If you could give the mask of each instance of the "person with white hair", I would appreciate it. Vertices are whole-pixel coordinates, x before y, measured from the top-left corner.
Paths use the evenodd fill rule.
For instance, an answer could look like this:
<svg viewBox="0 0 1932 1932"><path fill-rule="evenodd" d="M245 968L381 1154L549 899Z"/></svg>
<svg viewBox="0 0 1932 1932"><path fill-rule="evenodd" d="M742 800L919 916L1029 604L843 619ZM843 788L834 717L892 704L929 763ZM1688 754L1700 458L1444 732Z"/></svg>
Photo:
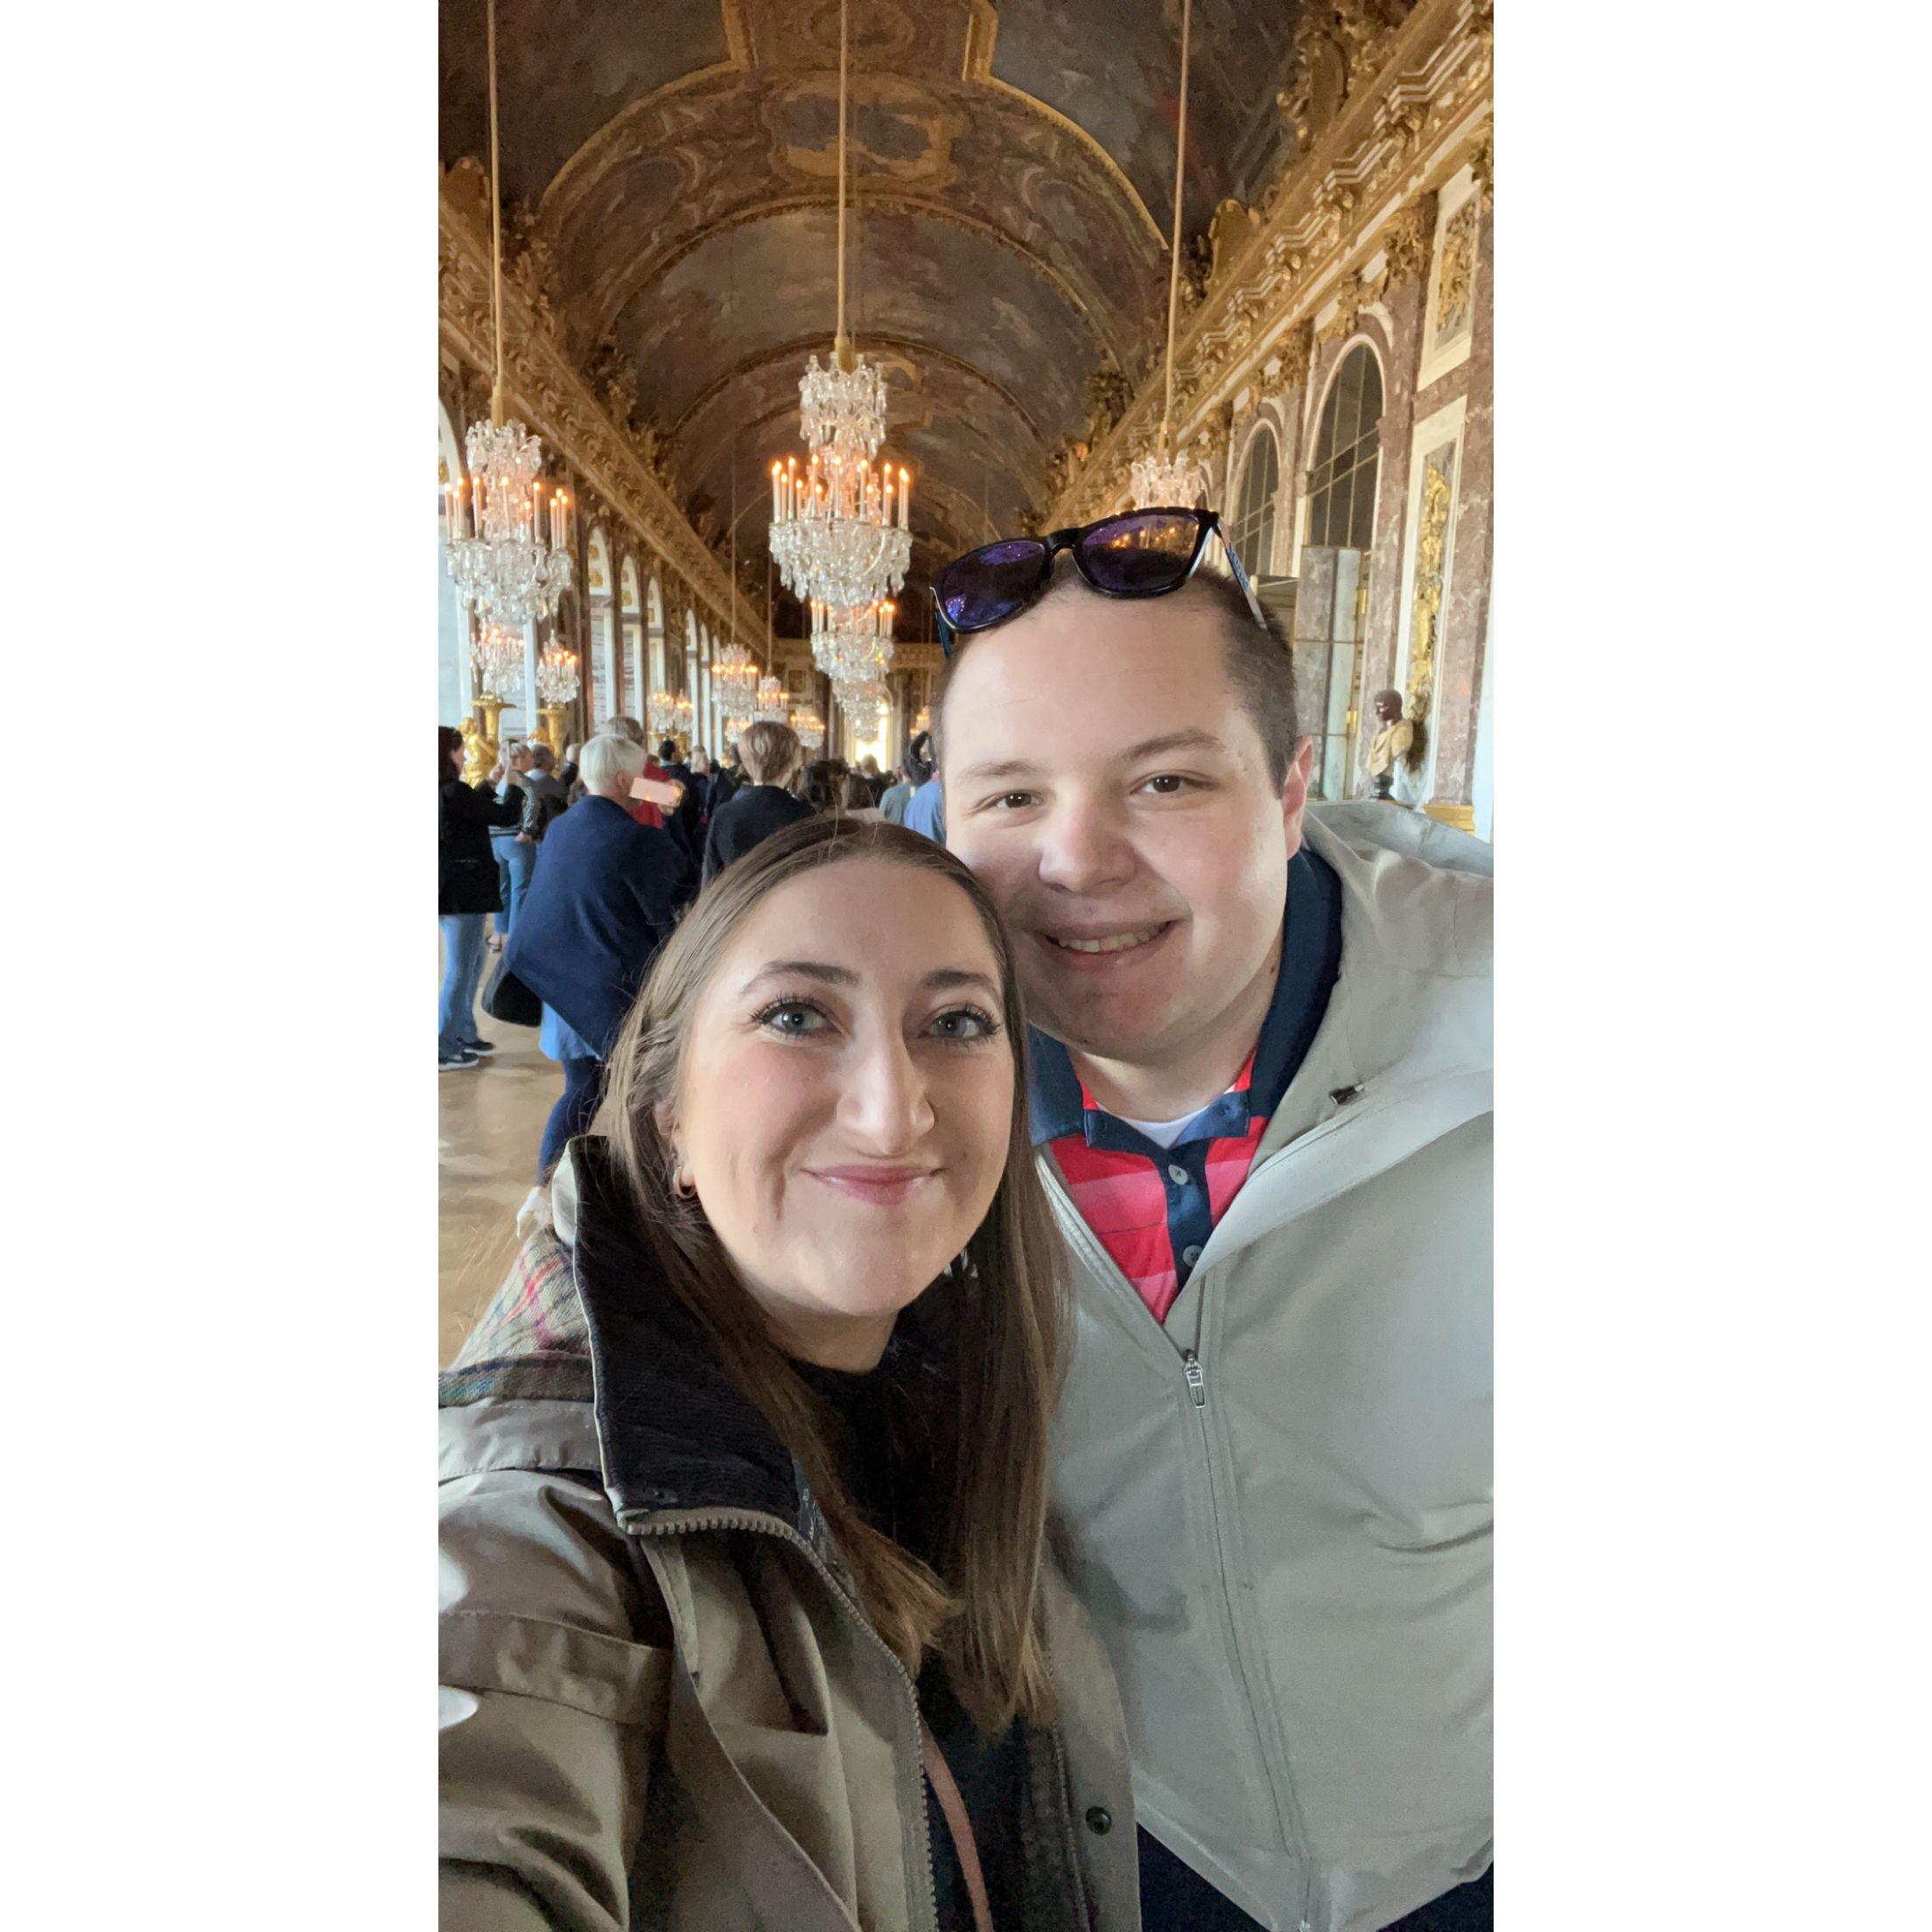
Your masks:
<svg viewBox="0 0 1932 1932"><path fill-rule="evenodd" d="M539 1047L563 1067L566 1084L543 1134L538 1166L538 1181L546 1180L567 1141L587 1128L596 1110L602 1067L654 956L671 933L688 865L674 838L661 827L640 825L630 815L632 783L646 770L645 746L607 732L591 739L580 756L580 775L586 794L548 829L505 956L507 966L543 1004Z"/></svg>

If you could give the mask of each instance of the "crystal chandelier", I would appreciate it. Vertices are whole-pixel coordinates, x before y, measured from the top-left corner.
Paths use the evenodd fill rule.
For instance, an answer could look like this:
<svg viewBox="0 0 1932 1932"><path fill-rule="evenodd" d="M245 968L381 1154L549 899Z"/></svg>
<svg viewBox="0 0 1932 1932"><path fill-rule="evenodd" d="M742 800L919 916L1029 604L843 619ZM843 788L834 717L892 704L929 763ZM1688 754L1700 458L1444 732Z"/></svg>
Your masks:
<svg viewBox="0 0 1932 1932"><path fill-rule="evenodd" d="M523 633L494 622L485 624L471 645L471 660L480 676L484 695L514 702L521 696L525 642Z"/></svg>
<svg viewBox="0 0 1932 1932"><path fill-rule="evenodd" d="M756 708L753 715L757 720L785 724L788 716L787 696L784 686L776 676L768 675L758 681L756 690Z"/></svg>
<svg viewBox="0 0 1932 1932"><path fill-rule="evenodd" d="M753 721L750 717L742 715L727 715L723 721L724 734L727 742L735 741L742 737Z"/></svg>
<svg viewBox="0 0 1932 1932"><path fill-rule="evenodd" d="M759 665L748 648L733 641L722 648L713 662L713 673L720 704L736 709L747 708L754 697L759 680Z"/></svg>
<svg viewBox="0 0 1932 1932"><path fill-rule="evenodd" d="M1193 507L1203 487L1198 471L1172 451L1171 429L1174 381L1174 345L1178 300L1183 184L1187 119L1188 64L1191 32L1191 0L1183 0L1181 56L1177 134L1177 154L1170 253L1170 276L1163 413L1155 450L1143 454L1131 466L1130 489L1136 508Z"/></svg>
<svg viewBox="0 0 1932 1932"><path fill-rule="evenodd" d="M671 693L662 688L649 693L646 708L648 730L654 740L671 734L677 729L676 705L676 701Z"/></svg>
<svg viewBox="0 0 1932 1932"><path fill-rule="evenodd" d="M829 364L822 368L815 352L800 382L801 428L808 458L802 472L796 458L773 465L771 551L786 587L799 598L843 607L867 606L900 588L910 560L909 471L872 462L885 437L887 392L879 368L856 355L845 328L846 140L849 57L846 0L841 0L836 335Z"/></svg>
<svg viewBox="0 0 1932 1932"><path fill-rule="evenodd" d="M897 606L889 600L880 600L858 607L839 607L816 601L810 606L812 651L816 666L832 680L858 681L875 676L881 678L890 670L892 653L892 632Z"/></svg>
<svg viewBox="0 0 1932 1932"><path fill-rule="evenodd" d="M788 719L789 725L807 749L816 751L823 746L825 732L824 722L809 708L791 710Z"/></svg>
<svg viewBox="0 0 1932 1932"><path fill-rule="evenodd" d="M466 437L470 480L456 479L445 487L448 523L447 566L462 606L485 621L516 626L555 616L560 595L573 581L569 499L561 490L544 494L542 445L520 421L505 419L503 396L501 198L500 186L495 42L495 0L488 0L487 29L493 248L492 305L495 360L490 424L472 423Z"/></svg>
<svg viewBox="0 0 1932 1932"><path fill-rule="evenodd" d="M578 655L554 641L540 654L536 672L537 685L544 706L564 706L574 701L580 689Z"/></svg>
<svg viewBox="0 0 1932 1932"><path fill-rule="evenodd" d="M471 424L466 439L469 472L475 486L471 504L469 480L458 480L445 488L452 535L447 542L447 566L462 606L486 620L517 626L554 616L562 592L572 584L568 500L560 490L543 497L541 444L519 421L502 422L500 388L493 400L493 423Z"/></svg>

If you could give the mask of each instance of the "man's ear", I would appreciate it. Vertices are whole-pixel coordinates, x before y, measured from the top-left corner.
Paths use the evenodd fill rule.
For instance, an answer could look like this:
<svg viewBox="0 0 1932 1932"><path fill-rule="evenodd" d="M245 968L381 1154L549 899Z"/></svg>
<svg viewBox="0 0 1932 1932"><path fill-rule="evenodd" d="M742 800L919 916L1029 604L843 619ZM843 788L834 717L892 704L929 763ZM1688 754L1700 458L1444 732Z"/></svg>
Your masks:
<svg viewBox="0 0 1932 1932"><path fill-rule="evenodd" d="M1298 737L1282 788L1281 797L1287 854L1292 859L1302 846L1302 825L1312 774L1313 747L1312 736Z"/></svg>

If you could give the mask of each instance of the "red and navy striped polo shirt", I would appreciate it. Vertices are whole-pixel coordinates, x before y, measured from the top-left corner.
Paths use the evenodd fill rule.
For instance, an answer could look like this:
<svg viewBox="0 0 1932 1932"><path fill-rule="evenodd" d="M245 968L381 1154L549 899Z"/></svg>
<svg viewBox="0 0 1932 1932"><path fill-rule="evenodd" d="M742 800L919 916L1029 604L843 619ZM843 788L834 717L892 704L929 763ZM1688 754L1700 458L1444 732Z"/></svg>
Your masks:
<svg viewBox="0 0 1932 1932"><path fill-rule="evenodd" d="M1031 1034L1032 1139L1051 1147L1075 1208L1156 1318L1164 1322L1214 1228L1244 1181L1269 1121L1316 1036L1340 965L1340 886L1333 869L1306 848L1290 862L1282 956L1273 997L1257 1039L1233 1085L1190 1120L1185 1138L1166 1150L1099 1106L1076 1074L1064 1046L1035 1031Z"/></svg>

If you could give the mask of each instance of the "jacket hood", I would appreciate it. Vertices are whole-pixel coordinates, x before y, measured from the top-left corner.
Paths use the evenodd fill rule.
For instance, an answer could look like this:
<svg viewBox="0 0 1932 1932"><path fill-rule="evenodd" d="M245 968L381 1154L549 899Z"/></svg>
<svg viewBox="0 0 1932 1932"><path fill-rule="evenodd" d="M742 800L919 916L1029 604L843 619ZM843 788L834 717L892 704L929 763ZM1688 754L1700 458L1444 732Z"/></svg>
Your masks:
<svg viewBox="0 0 1932 1932"><path fill-rule="evenodd" d="M593 1402L606 1483L619 1512L748 1508L800 1523L802 1483L794 1462L760 1410L727 1376L699 1320L668 1286L637 1229L637 1212L601 1137L573 1141L568 1153L573 1278L583 1311L592 1368Z"/></svg>
<svg viewBox="0 0 1932 1932"><path fill-rule="evenodd" d="M819 1547L823 1528L799 1466L761 1410L728 1376L703 1324L669 1285L638 1227L637 1211L603 1136L572 1140L552 1180L550 1227L537 1221L508 1279L441 1381L443 1406L564 1401L592 1405L602 1482L619 1513L753 1511L778 1517ZM941 1373L937 1308L926 1299L902 1316L884 1358L886 1364L922 1378Z"/></svg>

